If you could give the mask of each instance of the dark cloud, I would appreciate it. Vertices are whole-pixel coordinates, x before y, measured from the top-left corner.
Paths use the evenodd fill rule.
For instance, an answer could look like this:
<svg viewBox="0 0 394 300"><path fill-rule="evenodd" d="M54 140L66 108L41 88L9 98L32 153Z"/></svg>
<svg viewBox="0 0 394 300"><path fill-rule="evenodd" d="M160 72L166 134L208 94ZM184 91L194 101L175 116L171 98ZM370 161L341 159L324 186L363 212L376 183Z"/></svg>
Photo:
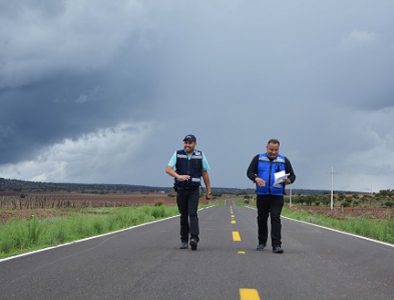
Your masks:
<svg viewBox="0 0 394 300"><path fill-rule="evenodd" d="M123 1L116 5L107 6L104 2L93 5L88 1L73 2L29 1L1 3L4 16L0 17L0 22L6 30L0 31L0 44L4 45L0 51L0 101L2 108L0 112L0 163L12 163L26 159L31 159L44 148L67 138L77 138L83 134L114 126L125 121L137 121L148 118L146 111L154 102L154 87L156 83L154 71L156 55L145 39L145 31L138 6L136 1Z"/></svg>
<svg viewBox="0 0 394 300"><path fill-rule="evenodd" d="M84 74L74 74L70 72L50 76L42 81L16 88L7 88L0 92L0 101L3 108L0 112L0 150L2 154L0 163L13 162L23 159L32 158L43 147L61 141L65 138L76 138L82 134L118 124L119 122L132 120L136 121L147 118L147 106L152 106L155 79L150 66L145 63L147 58L142 55L136 56L132 59L126 54L114 59L112 66L96 72L88 72ZM133 48L129 46L126 50L133 52Z"/></svg>
<svg viewBox="0 0 394 300"><path fill-rule="evenodd" d="M380 182L376 175L383 167L374 167L373 153L390 156L394 134L388 125L393 116L394 38L393 4L386 1L297 1L272 2L268 1L215 1L194 2L121 1L110 5L106 2L70 1L54 4L50 1L40 1L36 7L28 1L2 5L0 25L10 31L0 31L0 98L2 108L0 112L0 165L36 158L41 153L51 153L52 160L61 159L48 149L58 149L65 139L72 138L77 142L70 149L76 150L81 142L92 143L96 138L84 140L81 136L108 128L117 128L120 123L148 121L156 123L135 138L144 144L134 149L142 149L132 162L133 175L123 182L157 185L171 184L162 171L173 151L181 146L181 137L190 132L198 136L200 145L211 161L214 186L251 186L244 173L251 157L264 149L267 139L274 137L281 139L283 152L290 157L299 176L297 187L329 188L331 166L341 170L339 184L345 189L364 188L371 181ZM61 174L82 174L89 175L73 164L73 169ZM121 181L113 169L110 180ZM358 179L347 179L357 172ZM117 129L117 136L124 131Z"/></svg>
<svg viewBox="0 0 394 300"><path fill-rule="evenodd" d="M39 13L46 17L55 17L63 12L64 12L65 4L66 1L62 0L57 1L35 0L34 1L30 0L16 0L18 1L4 2L0 2L0 16L3 18L15 19L22 14L31 12L32 11Z"/></svg>

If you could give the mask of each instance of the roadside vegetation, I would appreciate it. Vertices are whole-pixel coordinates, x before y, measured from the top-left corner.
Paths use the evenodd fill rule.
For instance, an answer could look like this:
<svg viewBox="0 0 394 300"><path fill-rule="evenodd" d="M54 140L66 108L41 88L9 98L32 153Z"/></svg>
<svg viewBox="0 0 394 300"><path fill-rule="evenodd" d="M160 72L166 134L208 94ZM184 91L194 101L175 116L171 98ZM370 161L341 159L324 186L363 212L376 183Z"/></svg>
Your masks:
<svg viewBox="0 0 394 300"><path fill-rule="evenodd" d="M348 232L394 244L394 190L385 190L375 194L364 194L340 193L335 195L334 202L334 210L330 209L330 194L310 195L293 195L292 200L292 207L289 206L289 197L285 197L285 206L282 212L283 216L312 223L323 226ZM236 204L255 206L255 195L246 195L242 198L237 199Z"/></svg>
<svg viewBox="0 0 394 300"><path fill-rule="evenodd" d="M2 258L42 248L59 244L125 228L135 225L175 215L178 213L176 206L165 206L160 203L154 206L125 207L105 208L63 209L58 216L44 217L36 217L34 209L30 211L32 215L27 219L12 219L5 223L0 223L0 258Z"/></svg>
<svg viewBox="0 0 394 300"><path fill-rule="evenodd" d="M394 219L393 212L387 213L384 217L379 219L375 218L370 218L363 216L348 216L339 218L327 215L320 212L314 212L285 207L283 210L282 215L290 218L304 221L323 226L359 235L394 244Z"/></svg>

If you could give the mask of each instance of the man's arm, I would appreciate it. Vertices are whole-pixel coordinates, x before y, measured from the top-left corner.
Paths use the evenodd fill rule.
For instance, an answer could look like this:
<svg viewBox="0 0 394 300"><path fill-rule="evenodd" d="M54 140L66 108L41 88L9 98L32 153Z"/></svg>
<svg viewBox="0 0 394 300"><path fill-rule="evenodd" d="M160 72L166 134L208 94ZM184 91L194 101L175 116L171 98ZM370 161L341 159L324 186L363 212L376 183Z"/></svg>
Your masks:
<svg viewBox="0 0 394 300"><path fill-rule="evenodd" d="M180 181L190 180L190 176L188 175L181 175L177 173L174 169L176 162L176 151L171 158L168 164L165 169L165 172L169 175L175 178Z"/></svg>
<svg viewBox="0 0 394 300"><path fill-rule="evenodd" d="M188 179L192 178L188 175L179 175L172 167L168 166L165 168L165 172L169 175L175 178L180 181L190 180Z"/></svg>
<svg viewBox="0 0 394 300"><path fill-rule="evenodd" d="M257 167L258 163L259 155L256 155L252 160L247 170L247 177L254 182L257 177Z"/></svg>
<svg viewBox="0 0 394 300"><path fill-rule="evenodd" d="M296 176L293 169L291 164L289 160L285 157L285 172L290 174L289 175L288 178L285 180L285 184L291 184L295 181L296 177Z"/></svg>
<svg viewBox="0 0 394 300"><path fill-rule="evenodd" d="M212 198L211 195L211 185L209 176L208 171L210 168L208 161L204 153L202 153L202 169L203 167L202 174L203 179L206 189L206 199L209 200Z"/></svg>
<svg viewBox="0 0 394 300"><path fill-rule="evenodd" d="M211 185L209 175L207 171L203 171L202 175L203 179L206 189L206 199L209 200L210 200L212 196L211 195L212 191L211 190Z"/></svg>
<svg viewBox="0 0 394 300"><path fill-rule="evenodd" d="M263 186L265 186L265 181L257 176L257 171L258 165L259 155L256 155L252 160L247 170L247 177L258 185L262 187Z"/></svg>

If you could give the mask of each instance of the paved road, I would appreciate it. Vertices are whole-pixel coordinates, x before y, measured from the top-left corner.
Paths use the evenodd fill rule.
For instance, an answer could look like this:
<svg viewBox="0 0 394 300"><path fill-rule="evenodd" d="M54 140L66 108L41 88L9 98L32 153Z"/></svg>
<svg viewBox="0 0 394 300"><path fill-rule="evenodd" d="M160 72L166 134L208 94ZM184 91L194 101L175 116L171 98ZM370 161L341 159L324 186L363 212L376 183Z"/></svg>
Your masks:
<svg viewBox="0 0 394 300"><path fill-rule="evenodd" d="M229 200L224 207L214 207L200 211L201 239L198 251L178 250L179 219L175 218L112 235L35 254L0 263L0 299L7 299L227 299L241 299L240 289L248 288L262 299L394 299L394 248L289 220L283 220L283 237L285 253L281 255L274 254L268 249L262 252L255 251L256 241L256 210L233 206ZM233 241L232 231L239 231L241 242ZM232 206L235 224L230 223Z"/></svg>

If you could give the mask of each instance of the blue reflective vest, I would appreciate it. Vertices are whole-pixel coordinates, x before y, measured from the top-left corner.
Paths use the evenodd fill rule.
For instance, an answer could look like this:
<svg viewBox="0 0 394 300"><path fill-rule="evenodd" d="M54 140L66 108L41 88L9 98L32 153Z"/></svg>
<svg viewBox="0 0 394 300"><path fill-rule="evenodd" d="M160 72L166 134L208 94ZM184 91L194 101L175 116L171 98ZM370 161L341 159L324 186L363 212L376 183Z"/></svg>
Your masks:
<svg viewBox="0 0 394 300"><path fill-rule="evenodd" d="M197 150L194 151L189 159L186 152L183 150L178 150L176 156L177 156L176 163L175 167L178 174L183 175L190 175L192 179L185 181L180 181L176 179L174 183L175 187L191 188L191 189L199 187L201 182L201 178L203 170L202 157L202 152Z"/></svg>
<svg viewBox="0 0 394 300"><path fill-rule="evenodd" d="M279 154L276 159L271 161L268 157L266 153L259 155L259 159L258 163L257 174L258 177L263 179L266 183L264 187L261 187L256 184L256 195L269 195L284 196L284 184L280 184L279 186L274 186L275 179L274 177L274 173L285 170L285 157Z"/></svg>

